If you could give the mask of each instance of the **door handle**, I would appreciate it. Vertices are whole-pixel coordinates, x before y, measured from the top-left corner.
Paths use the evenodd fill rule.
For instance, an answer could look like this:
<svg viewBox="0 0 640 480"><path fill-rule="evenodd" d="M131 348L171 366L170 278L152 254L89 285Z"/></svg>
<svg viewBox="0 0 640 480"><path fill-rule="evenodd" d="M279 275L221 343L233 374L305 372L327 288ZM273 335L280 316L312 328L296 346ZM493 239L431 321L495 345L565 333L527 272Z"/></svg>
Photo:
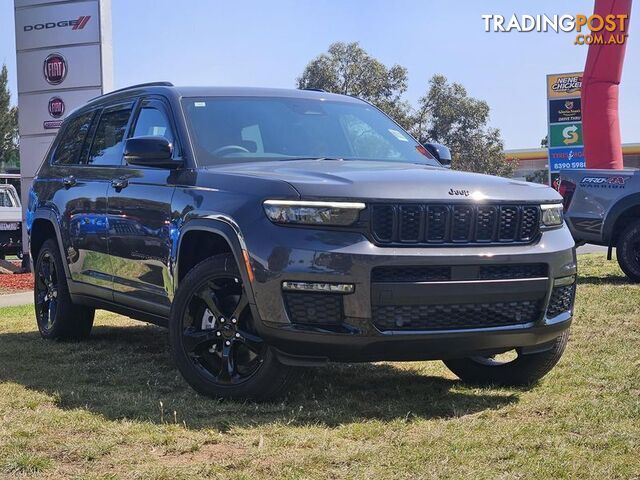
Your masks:
<svg viewBox="0 0 640 480"><path fill-rule="evenodd" d="M78 183L77 182L76 178L72 175L70 176L64 177L62 180L62 182L65 188L69 188L76 185Z"/></svg>
<svg viewBox="0 0 640 480"><path fill-rule="evenodd" d="M121 178L113 179L111 183L111 184L113 188L117 190L121 190L127 187L128 185L128 179L123 177L119 177Z"/></svg>

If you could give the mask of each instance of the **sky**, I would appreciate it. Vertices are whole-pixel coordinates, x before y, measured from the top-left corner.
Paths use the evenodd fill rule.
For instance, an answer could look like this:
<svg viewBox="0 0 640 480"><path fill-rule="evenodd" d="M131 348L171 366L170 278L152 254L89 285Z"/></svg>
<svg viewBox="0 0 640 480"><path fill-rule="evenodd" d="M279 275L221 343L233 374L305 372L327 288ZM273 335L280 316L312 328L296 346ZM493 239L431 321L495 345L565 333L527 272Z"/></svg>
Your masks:
<svg viewBox="0 0 640 480"><path fill-rule="evenodd" d="M404 97L413 104L426 92L429 78L436 72L464 85L471 96L487 101L491 109L490 125L501 129L507 149L538 147L546 132L546 73L582 71L588 47L574 45L575 33L486 33L481 14L500 14L509 17L513 14L591 14L594 1L578 0L460 0L456 1L422 0L112 0L114 83L116 88L149 81L168 80L177 85L226 85L294 88L296 79L309 61L326 50L333 41L359 42L366 51L387 65L400 64L408 69L409 87ZM640 143L640 43L633 33L640 28L640 20L632 15L620 96L622 138L624 143ZM15 44L12 0L0 0L0 63L5 62L10 70L10 87L15 99Z"/></svg>

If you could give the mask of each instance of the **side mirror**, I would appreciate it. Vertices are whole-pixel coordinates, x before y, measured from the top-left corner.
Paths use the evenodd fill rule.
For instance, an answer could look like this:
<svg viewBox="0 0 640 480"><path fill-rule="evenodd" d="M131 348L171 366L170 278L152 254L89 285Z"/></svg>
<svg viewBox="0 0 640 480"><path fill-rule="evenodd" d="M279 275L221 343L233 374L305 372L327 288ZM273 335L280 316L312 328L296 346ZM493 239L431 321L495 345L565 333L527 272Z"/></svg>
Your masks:
<svg viewBox="0 0 640 480"><path fill-rule="evenodd" d="M166 138L159 136L144 136L142 137L136 137L127 139L124 147L124 156L127 163L131 165L164 168L177 168L182 165L182 161L177 161L172 158L173 152L173 146Z"/></svg>
<svg viewBox="0 0 640 480"><path fill-rule="evenodd" d="M451 154L449 148L441 144L437 143L427 143L423 145L442 165L443 167L447 168L451 168Z"/></svg>

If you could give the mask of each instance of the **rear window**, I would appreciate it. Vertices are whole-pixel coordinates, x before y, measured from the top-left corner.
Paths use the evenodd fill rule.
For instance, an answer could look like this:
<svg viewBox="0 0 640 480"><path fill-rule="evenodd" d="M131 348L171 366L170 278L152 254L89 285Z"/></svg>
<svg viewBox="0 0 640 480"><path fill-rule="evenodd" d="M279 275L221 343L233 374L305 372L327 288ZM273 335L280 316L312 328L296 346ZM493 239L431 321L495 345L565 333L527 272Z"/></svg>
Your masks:
<svg viewBox="0 0 640 480"><path fill-rule="evenodd" d="M0 188L0 207L17 207L17 203L12 194L9 188Z"/></svg>
<svg viewBox="0 0 640 480"><path fill-rule="evenodd" d="M89 112L71 119L67 125L55 150L52 162L53 164L67 165L78 164L80 161L80 152L92 122L95 112Z"/></svg>
<svg viewBox="0 0 640 480"><path fill-rule="evenodd" d="M132 105L123 106L103 111L98 124L89 156L87 160L87 164L98 165L121 165L122 161L124 138L132 109Z"/></svg>

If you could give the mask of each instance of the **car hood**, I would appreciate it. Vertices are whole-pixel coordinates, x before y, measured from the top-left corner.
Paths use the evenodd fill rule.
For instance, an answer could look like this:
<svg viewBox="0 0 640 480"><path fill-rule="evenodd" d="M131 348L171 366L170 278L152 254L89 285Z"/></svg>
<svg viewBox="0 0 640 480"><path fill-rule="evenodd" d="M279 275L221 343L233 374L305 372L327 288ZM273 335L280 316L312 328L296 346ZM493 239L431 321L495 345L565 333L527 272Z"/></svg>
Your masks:
<svg viewBox="0 0 640 480"><path fill-rule="evenodd" d="M383 200L462 200L466 198L476 200L549 202L561 200L561 196L554 190L546 186L493 176L450 170L444 168L410 163L370 161L316 160L299 160L295 161L260 162L229 164L211 168L224 173L281 180L287 182L299 192L302 198L335 198Z"/></svg>

